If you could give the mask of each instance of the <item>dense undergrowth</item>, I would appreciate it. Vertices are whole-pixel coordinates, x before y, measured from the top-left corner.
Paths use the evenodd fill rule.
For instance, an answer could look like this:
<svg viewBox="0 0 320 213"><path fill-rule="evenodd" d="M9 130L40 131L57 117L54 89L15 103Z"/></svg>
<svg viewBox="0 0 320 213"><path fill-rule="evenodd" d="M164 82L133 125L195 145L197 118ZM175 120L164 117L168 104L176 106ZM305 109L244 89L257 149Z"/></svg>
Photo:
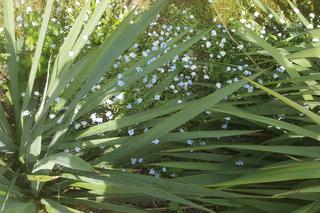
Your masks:
<svg viewBox="0 0 320 213"><path fill-rule="evenodd" d="M319 184L320 130L318 73L319 63L320 20L316 1L303 1L296 4L290 1L205 1L193 4L177 1L142 2L136 1L77 1L67 2L50 0L46 2L4 0L0 16L4 26L0 28L1 103L0 112L0 194L1 212L240 212L319 212Z"/></svg>

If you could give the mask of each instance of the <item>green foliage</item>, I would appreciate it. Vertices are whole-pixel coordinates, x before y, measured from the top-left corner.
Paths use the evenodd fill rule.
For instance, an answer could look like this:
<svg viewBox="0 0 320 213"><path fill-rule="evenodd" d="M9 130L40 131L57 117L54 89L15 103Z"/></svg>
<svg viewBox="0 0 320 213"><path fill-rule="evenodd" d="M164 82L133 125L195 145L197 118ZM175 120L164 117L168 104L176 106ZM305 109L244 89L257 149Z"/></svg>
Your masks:
<svg viewBox="0 0 320 213"><path fill-rule="evenodd" d="M1 212L85 212L89 211L124 212L153 212L159 210L178 212L198 211L211 212L319 212L318 194L320 124L318 95L319 31L315 27L318 20L306 17L288 0L286 13L281 13L261 0L250 2L239 2L239 7L245 11L238 20L225 27L210 17L201 17L201 11L209 12L210 8L178 8L164 0L159 0L145 10L123 8L115 1L101 0L98 4L92 1L77 3L79 7L74 10L68 8L56 14L58 8L63 8L60 2L48 1L43 13L35 11L24 16L28 23L36 20L43 23L37 28L19 27L19 20L15 21L13 0L4 0L4 25L6 45L4 56L10 80L1 86L6 92L6 96L0 106L0 196ZM169 17L157 16L164 7Z"/></svg>
<svg viewBox="0 0 320 213"><path fill-rule="evenodd" d="M18 211L35 212L38 208L43 208L48 212L67 212L72 211L74 204L82 203L90 207L129 212L143 212L130 206L103 203L109 199L107 195L113 191L117 194L128 190L132 193L151 196L156 199L167 200L211 211L186 199L174 190L170 192L167 187L176 183L170 181L151 184L154 180L150 177L144 177L140 175L132 175L127 172L118 172L102 168L90 166L92 158L86 149L81 154L60 152L56 145L69 144L66 138L70 138L70 123L98 107L100 102L90 103L91 110L83 113L85 103L91 99L96 99L110 91L114 92L123 90L123 85L116 84L115 78L108 79L99 93L92 93L91 89L108 70L117 58L130 47L165 5L166 1L159 1L139 17L135 18L131 12L113 33L94 50L86 53L80 53L86 42L85 36L90 37L108 5L108 1L101 1L87 22L83 22L90 2L83 8L56 56L47 62L48 67L46 84L41 88L40 79L36 79L38 68L41 63L41 54L45 50L44 43L49 27L49 19L54 1L48 1L45 10L37 42L27 39L26 44L32 49L35 44L35 50L26 88L20 87L25 92L22 101L19 91L19 83L24 78L18 79L16 72L16 59L11 57L16 53L15 45L11 45L15 40L13 14L13 5L11 0L4 1L7 10L5 28L9 54L11 55L9 59L10 89L13 102L11 106L5 103L6 108L14 106L16 111L15 124L9 119L2 108L1 113L1 149L4 159L1 169L2 212L9 212L14 204L23 206ZM151 72L191 46L201 37L203 32L193 38L179 44L180 36L164 50L158 50L159 59L152 63L145 64L153 57L142 60L140 63L146 73ZM65 101L68 109L61 111L57 109L54 113L52 107L55 100L67 93L74 97ZM145 74L138 74L134 69L123 73L127 79L125 88L129 88ZM75 197L71 195L73 190L86 194L90 197L82 201L83 194ZM44 90L41 99L37 98L36 89ZM101 139L98 134L90 134L92 139L97 138ZM73 86L65 87L74 80ZM60 198L62 190L67 192ZM100 157L107 155L100 152ZM194 186L198 190L204 190L199 187ZM131 160L119 155L122 159ZM53 112L57 118L51 116ZM9 189L5 186L9 182ZM145 146L154 146L149 143ZM83 80L76 81L79 77ZM93 145L93 149L98 147ZM140 180L140 176L145 180ZM59 186L57 191L55 186ZM175 48L171 47L178 44Z"/></svg>

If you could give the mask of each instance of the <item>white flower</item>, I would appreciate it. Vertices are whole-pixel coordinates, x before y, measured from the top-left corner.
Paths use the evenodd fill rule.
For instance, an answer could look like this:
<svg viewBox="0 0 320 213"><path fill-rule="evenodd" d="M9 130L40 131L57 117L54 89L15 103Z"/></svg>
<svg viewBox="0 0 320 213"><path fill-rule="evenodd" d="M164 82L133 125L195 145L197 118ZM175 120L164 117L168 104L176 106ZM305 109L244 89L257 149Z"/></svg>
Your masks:
<svg viewBox="0 0 320 213"><path fill-rule="evenodd" d="M90 117L92 121L92 123L97 123L98 124L103 122L103 118L97 116L97 113L93 113L93 115L92 113Z"/></svg>
<svg viewBox="0 0 320 213"><path fill-rule="evenodd" d="M152 84L155 84L157 81L157 76L153 75L153 76L151 80Z"/></svg>
<svg viewBox="0 0 320 213"><path fill-rule="evenodd" d="M50 114L49 117L51 119L53 119L57 116L54 114Z"/></svg>
<svg viewBox="0 0 320 213"><path fill-rule="evenodd" d="M206 145L206 142L202 141L199 143L199 145L204 146Z"/></svg>
<svg viewBox="0 0 320 213"><path fill-rule="evenodd" d="M118 80L117 82L118 86L123 87L125 84L125 82L121 80Z"/></svg>
<svg viewBox="0 0 320 213"><path fill-rule="evenodd" d="M160 46L163 50L164 49L167 47L167 43L163 42L160 44Z"/></svg>
<svg viewBox="0 0 320 213"><path fill-rule="evenodd" d="M206 113L208 115L212 114L212 112L208 110L204 113Z"/></svg>
<svg viewBox="0 0 320 213"><path fill-rule="evenodd" d="M308 26L307 24L307 29L313 29L315 27L311 24L309 24Z"/></svg>
<svg viewBox="0 0 320 213"><path fill-rule="evenodd" d="M260 16L259 15L259 12L256 11L256 13L255 11L253 15L256 17Z"/></svg>
<svg viewBox="0 0 320 213"><path fill-rule="evenodd" d="M118 94L115 98L115 99L120 100L124 100L124 95L125 94L122 93Z"/></svg>
<svg viewBox="0 0 320 213"><path fill-rule="evenodd" d="M135 100L135 103L138 104L142 103L143 99L141 98L139 98Z"/></svg>
<svg viewBox="0 0 320 213"><path fill-rule="evenodd" d="M79 151L80 153L80 147L76 146L74 149L74 151L78 153Z"/></svg>
<svg viewBox="0 0 320 213"><path fill-rule="evenodd" d="M110 99L106 99L104 102L104 104L111 105L113 105L114 102Z"/></svg>
<svg viewBox="0 0 320 213"><path fill-rule="evenodd" d="M208 75L204 75L204 79L206 79L206 80L210 78Z"/></svg>
<svg viewBox="0 0 320 213"><path fill-rule="evenodd" d="M22 92L21 95L21 97L25 97L25 92Z"/></svg>
<svg viewBox="0 0 320 213"><path fill-rule="evenodd" d="M136 133L134 133L134 129L129 129L128 131L128 135L131 136L132 136Z"/></svg>
<svg viewBox="0 0 320 213"><path fill-rule="evenodd" d="M210 48L211 47L211 43L212 42L208 41L206 43L206 48Z"/></svg>
<svg viewBox="0 0 320 213"><path fill-rule="evenodd" d="M226 54L226 52L224 51L220 51L221 58L222 56L223 58Z"/></svg>
<svg viewBox="0 0 320 213"><path fill-rule="evenodd" d="M273 14L269 14L268 16L271 20L273 18Z"/></svg>
<svg viewBox="0 0 320 213"><path fill-rule="evenodd" d="M299 9L297 8L293 8L293 10L296 14L300 13Z"/></svg>
<svg viewBox="0 0 320 213"><path fill-rule="evenodd" d="M105 115L106 115L106 116L109 120L113 119L114 116L112 112L111 111L107 111Z"/></svg>
<svg viewBox="0 0 320 213"><path fill-rule="evenodd" d="M128 103L126 107L128 109L132 109L132 104L130 103Z"/></svg>
<svg viewBox="0 0 320 213"><path fill-rule="evenodd" d="M138 48L139 44L138 46L138 43L135 43L133 46L134 49Z"/></svg>
<svg viewBox="0 0 320 213"><path fill-rule="evenodd" d="M81 124L80 123L76 123L74 127L77 131L81 126Z"/></svg>
<svg viewBox="0 0 320 213"><path fill-rule="evenodd" d="M147 64L149 65L154 62L154 61L158 58L154 57L152 58L149 60L148 60Z"/></svg>
<svg viewBox="0 0 320 213"><path fill-rule="evenodd" d="M160 95L155 95L154 98L154 100L160 100L161 95L160 97Z"/></svg>
<svg viewBox="0 0 320 213"><path fill-rule="evenodd" d="M128 55L132 58L135 58L136 57L136 53L131 53Z"/></svg>
<svg viewBox="0 0 320 213"><path fill-rule="evenodd" d="M152 167L149 171L150 176L151 175L154 175L156 173L154 169Z"/></svg>
<svg viewBox="0 0 320 213"><path fill-rule="evenodd" d="M83 127L86 127L88 124L88 122L86 121L82 121L80 122Z"/></svg>
<svg viewBox="0 0 320 213"><path fill-rule="evenodd" d="M167 171L167 168L165 167L164 167L160 170L164 173L168 172Z"/></svg>
<svg viewBox="0 0 320 213"><path fill-rule="evenodd" d="M177 103L180 104L183 102L182 100L178 100Z"/></svg>
<svg viewBox="0 0 320 213"><path fill-rule="evenodd" d="M237 47L239 50L243 49L244 45L240 45L242 44L238 45Z"/></svg>
<svg viewBox="0 0 320 213"><path fill-rule="evenodd" d="M223 85L219 82L217 83L216 84L216 88L220 89L222 86Z"/></svg>
<svg viewBox="0 0 320 213"><path fill-rule="evenodd" d="M314 13L310 13L309 16L312 20L313 19L315 18L315 14Z"/></svg>
<svg viewBox="0 0 320 213"><path fill-rule="evenodd" d="M155 139L151 141L151 144L155 144L156 145L160 143L160 140L159 139Z"/></svg>
<svg viewBox="0 0 320 213"><path fill-rule="evenodd" d="M147 57L148 55L149 54L145 51L143 51L142 54L144 57Z"/></svg>
<svg viewBox="0 0 320 213"><path fill-rule="evenodd" d="M217 32L214 30L212 30L211 33L212 36L217 36Z"/></svg>
<svg viewBox="0 0 320 213"><path fill-rule="evenodd" d="M26 13L28 14L32 12L32 9L29 5L26 9Z"/></svg>
<svg viewBox="0 0 320 213"><path fill-rule="evenodd" d="M242 166L244 165L244 161L240 160L239 160L235 162L235 165Z"/></svg>
<svg viewBox="0 0 320 213"><path fill-rule="evenodd" d="M123 73L122 75L121 73L117 75L118 80L119 79L122 79L123 77Z"/></svg>
<svg viewBox="0 0 320 213"><path fill-rule="evenodd" d="M60 117L57 121L57 124L62 124L63 120L62 116L61 119Z"/></svg>
<svg viewBox="0 0 320 213"><path fill-rule="evenodd" d="M30 114L32 113L28 110L26 110L22 112L22 116L24 117L32 115Z"/></svg>
<svg viewBox="0 0 320 213"><path fill-rule="evenodd" d="M136 71L139 73L143 72L143 69L140 67L136 67Z"/></svg>
<svg viewBox="0 0 320 213"><path fill-rule="evenodd" d="M66 12L67 10L67 13L72 13L73 11L73 9L71 8L67 8Z"/></svg>
<svg viewBox="0 0 320 213"><path fill-rule="evenodd" d="M312 38L312 42L316 43L320 41L320 39L318 38Z"/></svg>
<svg viewBox="0 0 320 213"><path fill-rule="evenodd" d="M192 145L193 144L193 140L189 139L188 138L187 143L188 145Z"/></svg>
<svg viewBox="0 0 320 213"><path fill-rule="evenodd" d="M38 97L39 95L40 97L40 94L37 90L36 92L35 90L34 95Z"/></svg>
<svg viewBox="0 0 320 213"><path fill-rule="evenodd" d="M136 158L131 158L131 164L134 165L136 164L137 160Z"/></svg>
<svg viewBox="0 0 320 213"><path fill-rule="evenodd" d="M245 70L244 73L247 77L248 76L252 75L252 72L251 72L247 70Z"/></svg>
<svg viewBox="0 0 320 213"><path fill-rule="evenodd" d="M146 84L148 82L148 78L146 77L144 77L142 81L142 82Z"/></svg>
<svg viewBox="0 0 320 213"><path fill-rule="evenodd" d="M195 65L193 65L189 68L192 70L198 69L197 68L197 66Z"/></svg>

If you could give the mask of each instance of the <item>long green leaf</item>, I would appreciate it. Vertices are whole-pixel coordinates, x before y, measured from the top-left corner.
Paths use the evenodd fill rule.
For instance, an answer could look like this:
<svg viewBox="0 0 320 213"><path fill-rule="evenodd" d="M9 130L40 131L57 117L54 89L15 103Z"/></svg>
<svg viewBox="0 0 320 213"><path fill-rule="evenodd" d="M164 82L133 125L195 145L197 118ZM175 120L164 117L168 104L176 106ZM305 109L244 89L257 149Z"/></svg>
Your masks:
<svg viewBox="0 0 320 213"><path fill-rule="evenodd" d="M245 145L247 144L239 145L229 145L225 144L227 145L212 145L195 147L189 148L184 148L165 151L168 152L173 152L190 151L211 150L223 148L230 149L238 149L243 150L241 149L259 151L278 153L292 155L302 156L314 158L320 158L320 147L316 146L272 146L250 145Z"/></svg>
<svg viewBox="0 0 320 213"><path fill-rule="evenodd" d="M63 152L51 155L41 160L37 163L35 164L33 169L33 173L42 170L52 170L55 165L58 164L62 166L76 170L90 171L94 171L94 168L89 164L83 160L79 157L75 155Z"/></svg>
<svg viewBox="0 0 320 213"><path fill-rule="evenodd" d="M20 94L18 76L18 71L16 57L17 56L16 49L15 25L14 10L14 1L12 0L4 0L3 2L4 8L3 6L4 16L4 26L6 38L7 52L10 54L8 58L8 72L10 76L10 94L14 108L15 117L16 121L16 125L18 125L20 117Z"/></svg>
<svg viewBox="0 0 320 213"><path fill-rule="evenodd" d="M263 168L258 169L248 173L233 180L228 181L212 185L213 186L218 186L231 187L236 185L240 185L258 183L276 182L293 180L318 178L320 174L320 169L319 171L320 166L318 162L302 162L298 163L289 163L277 166L271 166Z"/></svg>
<svg viewBox="0 0 320 213"><path fill-rule="evenodd" d="M292 107L302 113L309 117L312 120L319 125L320 123L320 116L315 113L314 113L305 107L302 106L293 101L286 97L264 86L248 78L244 77L242 78L244 79L256 86L267 92L267 93L272 95L282 101L286 104Z"/></svg>

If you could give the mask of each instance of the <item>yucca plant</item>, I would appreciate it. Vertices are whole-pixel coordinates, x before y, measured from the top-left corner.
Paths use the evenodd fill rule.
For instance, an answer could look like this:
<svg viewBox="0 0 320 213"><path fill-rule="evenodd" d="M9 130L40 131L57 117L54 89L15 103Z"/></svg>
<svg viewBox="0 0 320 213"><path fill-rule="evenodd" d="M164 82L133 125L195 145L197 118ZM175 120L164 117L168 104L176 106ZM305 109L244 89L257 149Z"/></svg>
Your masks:
<svg viewBox="0 0 320 213"><path fill-rule="evenodd" d="M48 63L46 79L37 78L42 50L46 35L54 0L47 1L37 44L32 61L32 65L25 89L19 71L16 48L13 0L3 0L4 18L8 59L7 66L9 77L8 99L0 106L0 192L1 212L35 212L43 210L50 212L84 212L89 208L120 212L144 212L148 209L139 208L139 204L150 206L150 203L158 202L165 207L171 202L211 212L210 207L201 206L201 197L241 197L241 195L215 190L207 189L199 185L164 179L158 179L136 173L131 159L143 159L143 163L152 162L157 154L170 143L191 138L214 137L223 137L253 133L245 130L190 132L179 133L175 132L177 128L218 103L246 84L243 80L221 89L206 97L191 101L171 100L161 106L142 112L126 116L119 116L112 120L77 131L72 127L72 123L86 119L90 114L103 109L103 103L123 90L133 88L138 81L190 47L202 37L207 31L202 32L190 39L183 40L185 32L166 42L168 47L156 51L134 63L118 77L108 79L104 78L117 58L130 47L165 5L165 0L158 1L137 18L133 10L118 27L98 48L88 51L83 51L86 42L108 6L108 0L101 1L92 14L89 20L85 23L84 18L90 5L90 0L84 6L61 47L58 54L48 58ZM120 130L140 123L147 123L151 130L132 137L123 136ZM102 88L92 93L92 89L98 82ZM91 120L100 122L101 118L93 116ZM155 95L156 89L149 92L150 97Z"/></svg>
<svg viewBox="0 0 320 213"><path fill-rule="evenodd" d="M155 51L133 63L117 77L109 75L116 60L129 49L166 4L165 0L160 0L137 17L134 9L99 47L87 51L85 44L108 6L108 1L101 1L88 20L84 21L90 2L84 6L60 49L58 54L48 58L47 75L45 79L38 75L40 60L54 1L49 0L45 9L39 37L27 83L22 82L17 57L14 17L14 5L12 0L3 0L8 61L7 69L10 77L7 97L0 106L0 196L1 212L82 212L102 210L109 212L146 212L193 209L210 212L216 211L223 212L317 212L319 208L319 165L317 161L320 155L318 143L320 139L318 107L318 44L299 43L289 47L274 47L244 26L239 33L244 42L251 42L255 47L250 56L257 59L256 64L274 67L283 66L283 79L258 84L254 79L263 73L262 78L270 79L269 69L257 68L257 74L219 89L209 95L168 100L160 106L150 104L149 110L127 115L121 114L103 122L104 102L122 92L134 88L140 80L185 51L205 35L207 31L201 32L189 40L183 32L167 42L166 47ZM173 179L151 177L146 175L148 166L175 169L180 176ZM147 100L165 89L175 74L171 73L143 96ZM279 15L260 0L255 1L262 11L273 14L277 22L281 23ZM236 95L231 95L242 88L247 82L262 90ZM92 125L75 131L74 124L86 120L91 115ZM204 139L206 143L186 148L185 140ZM233 130L215 130L222 119L226 120ZM178 128L193 121L192 131L179 132ZM123 130L135 126L136 136L123 135ZM309 30L305 33L316 38L319 34L318 30ZM311 24L299 13L299 18L306 27ZM207 112L205 122L198 118L202 112ZM100 89L92 90L99 83ZM149 130L144 132L146 126Z"/></svg>

